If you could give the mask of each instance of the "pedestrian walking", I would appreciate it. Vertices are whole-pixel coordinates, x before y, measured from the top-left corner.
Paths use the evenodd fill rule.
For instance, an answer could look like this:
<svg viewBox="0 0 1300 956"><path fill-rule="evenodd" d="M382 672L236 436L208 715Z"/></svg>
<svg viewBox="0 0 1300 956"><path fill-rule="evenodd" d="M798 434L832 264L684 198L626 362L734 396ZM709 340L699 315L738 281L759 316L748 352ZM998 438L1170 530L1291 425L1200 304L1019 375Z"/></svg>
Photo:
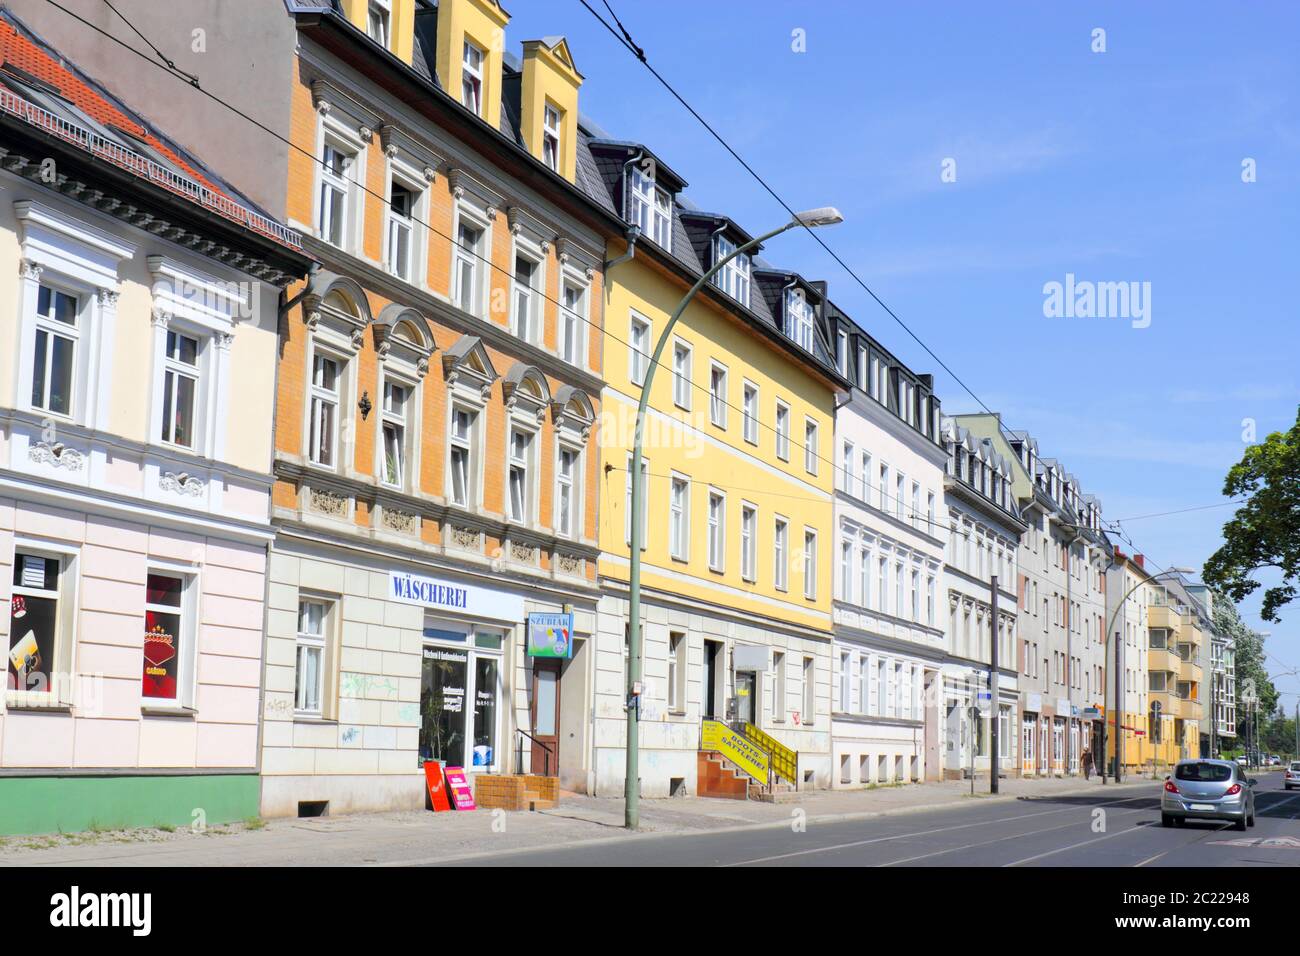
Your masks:
<svg viewBox="0 0 1300 956"><path fill-rule="evenodd" d="M1085 748L1082 754L1081 760L1085 776L1085 780L1090 780L1091 773L1093 769L1093 759L1090 749Z"/></svg>

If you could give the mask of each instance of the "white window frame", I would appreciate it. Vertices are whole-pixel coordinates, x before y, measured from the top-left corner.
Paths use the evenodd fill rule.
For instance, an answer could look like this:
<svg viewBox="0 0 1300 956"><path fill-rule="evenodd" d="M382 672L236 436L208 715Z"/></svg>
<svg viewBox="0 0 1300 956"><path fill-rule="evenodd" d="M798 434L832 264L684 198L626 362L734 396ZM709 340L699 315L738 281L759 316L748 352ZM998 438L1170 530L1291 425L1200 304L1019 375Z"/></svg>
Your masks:
<svg viewBox="0 0 1300 956"><path fill-rule="evenodd" d="M643 455L641 461L641 468L643 489L641 519L641 551L648 550L648 518L649 512L648 499L651 491L650 480L650 463L648 458ZM632 473L633 455L630 451L626 456L625 475L625 491L624 506L625 544L630 548L631 544L632 514Z"/></svg>
<svg viewBox="0 0 1300 956"><path fill-rule="evenodd" d="M482 407L454 397L450 402L447 425L446 496L448 502L470 511L476 510L481 502L482 446ZM462 503L456 500L453 449L465 453L465 466L464 485L465 499ZM457 435L457 413L468 416L468 436Z"/></svg>
<svg viewBox="0 0 1300 956"><path fill-rule="evenodd" d="M327 677L330 659L332 623L338 599L304 592L299 595L295 633L294 696L294 716L323 719L330 710L327 706L326 693L332 682ZM304 655L313 651L319 654L318 678L315 690L317 707L304 706L303 686L301 676ZM304 629L304 611L306 605L318 605L322 607L319 635Z"/></svg>
<svg viewBox="0 0 1300 956"><path fill-rule="evenodd" d="M709 570L724 574L726 562L726 525L727 497L726 492L711 485L708 490L707 507L707 538L708 544L707 557Z"/></svg>
<svg viewBox="0 0 1300 956"><path fill-rule="evenodd" d="M6 655L6 674L4 698L8 707L29 705L34 706L70 705L76 695L73 685L73 663L77 654L79 612L80 550L49 542L15 537L7 573L13 575L12 567L20 553L59 562L58 587L57 591L13 585L4 614L12 615L12 598L16 596L53 597L57 602L53 660L47 669L53 684L42 690L11 689L8 668L8 654L22 635L15 636L12 620L6 622L9 632L4 646Z"/></svg>
<svg viewBox="0 0 1300 956"><path fill-rule="evenodd" d="M418 433L418 384L383 368L380 375L377 425L379 433L377 470L382 484L406 491L416 486L415 471L419 459L415 449ZM388 446L385 428L388 424L400 429L398 471L398 481L390 482L387 468ZM405 396L401 413L394 412L389 409L389 388L400 388L404 390Z"/></svg>
<svg viewBox="0 0 1300 956"><path fill-rule="evenodd" d="M672 559L684 562L689 561L690 545L691 483L690 478L678 472L672 472L670 476L669 489L669 554ZM675 497L679 489L682 494L680 505Z"/></svg>
<svg viewBox="0 0 1300 956"><path fill-rule="evenodd" d="M537 443L539 435L537 430L523 425L516 419L509 421L506 430L506 444L504 460L506 464L506 518L517 524L529 525L535 523L536 507L536 483L533 479L537 474ZM522 499L519 504L523 507L516 509L513 474L520 469L522 473L519 489ZM515 434L525 436L527 444L522 460L515 453Z"/></svg>
<svg viewBox="0 0 1300 956"><path fill-rule="evenodd" d="M749 254L741 254L727 262L714 277L714 283L728 295L748 308L750 301L751 275L751 262ZM714 239L714 262L721 262L738 248L736 244L719 233Z"/></svg>
<svg viewBox="0 0 1300 956"><path fill-rule="evenodd" d="M805 463L805 469L807 473L814 476L818 474L819 444L819 427L817 421L807 416L805 422L805 437L804 441Z"/></svg>
<svg viewBox="0 0 1300 956"><path fill-rule="evenodd" d="M727 427L728 413L728 368L715 360L710 362L710 420L713 425L725 430Z"/></svg>
<svg viewBox="0 0 1300 956"><path fill-rule="evenodd" d="M391 0L369 0L368 7L367 33L369 37L384 48L389 50L391 43Z"/></svg>
<svg viewBox="0 0 1300 956"><path fill-rule="evenodd" d="M817 546L818 534L815 529L805 526L804 531L804 595L807 600L817 600Z"/></svg>
<svg viewBox="0 0 1300 956"><path fill-rule="evenodd" d="M484 67L487 56L486 50L465 36L463 41L461 67L462 77L461 104L477 116L484 117Z"/></svg>
<svg viewBox="0 0 1300 956"><path fill-rule="evenodd" d="M315 343L310 353L308 389L309 407L308 412L307 457L310 463L318 467L339 471L343 465L340 438L342 432L341 421L345 407L345 382L349 365L348 358L333 350ZM317 408L326 406L332 407L329 439L330 461L322 461L321 421ZM334 387L332 391L317 383L317 358L323 362L333 362L336 367Z"/></svg>
<svg viewBox="0 0 1300 956"><path fill-rule="evenodd" d="M211 343L203 334L180 325L172 329L169 324L164 336L165 343L161 359L162 393L162 406L159 410L159 428L154 437L163 444L201 454L205 450L206 368ZM179 380L187 377L193 384L191 419L191 440L188 444L175 441L175 430L168 434L167 406L171 407L173 424L179 395ZM192 365L170 354L172 341L179 343L182 338L195 342L195 361Z"/></svg>
<svg viewBox="0 0 1300 956"><path fill-rule="evenodd" d="M742 499L741 506L740 545L741 557L741 576L743 580L752 583L756 582L758 518L759 513L757 505Z"/></svg>
<svg viewBox="0 0 1300 956"><path fill-rule="evenodd" d="M759 418L761 406L761 394L759 386L746 378L743 382L742 401L742 426L743 439L748 443L756 446L759 442Z"/></svg>
<svg viewBox="0 0 1300 956"><path fill-rule="evenodd" d="M563 117L562 110L547 101L544 105L543 116L542 151L543 162L551 169L558 172L561 164L561 133Z"/></svg>
<svg viewBox="0 0 1300 956"><path fill-rule="evenodd" d="M476 210L471 209L462 202L457 204L453 233L455 240L452 244L452 273L450 286L452 303L463 311L480 318L487 317L488 293L487 273L492 245L491 222ZM478 240L472 244L462 243L462 228L478 232ZM468 282L468 302L465 286Z"/></svg>
<svg viewBox="0 0 1300 956"><path fill-rule="evenodd" d="M691 407L691 394L693 386L693 349L691 344L679 338L675 338L673 346L673 401L676 406L689 411Z"/></svg>
<svg viewBox="0 0 1300 956"><path fill-rule="evenodd" d="M653 349L653 323L651 319L634 310L629 311L628 361L629 381L638 386L644 386ZM637 347L638 330L643 333L642 348Z"/></svg>
<svg viewBox="0 0 1300 956"><path fill-rule="evenodd" d="M555 466L554 525L557 536L573 539L580 537L583 530L583 511L582 482L584 463L584 447L578 443L557 438ZM563 520L562 501L566 491L569 496L569 517L567 526ZM566 476L562 464L565 453L572 455L571 473Z"/></svg>
<svg viewBox="0 0 1300 956"><path fill-rule="evenodd" d="M783 516L777 514L774 518L773 533L774 577L774 586L776 590L784 592L788 591L789 552L789 520Z"/></svg>
<svg viewBox="0 0 1300 956"><path fill-rule="evenodd" d="M790 458L790 439L789 432L791 413L790 405L777 398L775 408L775 451L777 458L787 463Z"/></svg>
<svg viewBox="0 0 1300 956"><path fill-rule="evenodd" d="M559 328L557 332L557 344L559 357L569 363L580 367L585 364L588 336L587 332L589 309L589 284L577 278L577 273L565 268L561 273L560 290L560 305L558 311ZM568 298L570 292L574 293L575 307L569 307Z"/></svg>
<svg viewBox="0 0 1300 956"><path fill-rule="evenodd" d="M785 292L784 301L786 316L786 334L794 341L808 352L812 352L814 345L814 312L803 290L798 288L790 288Z"/></svg>

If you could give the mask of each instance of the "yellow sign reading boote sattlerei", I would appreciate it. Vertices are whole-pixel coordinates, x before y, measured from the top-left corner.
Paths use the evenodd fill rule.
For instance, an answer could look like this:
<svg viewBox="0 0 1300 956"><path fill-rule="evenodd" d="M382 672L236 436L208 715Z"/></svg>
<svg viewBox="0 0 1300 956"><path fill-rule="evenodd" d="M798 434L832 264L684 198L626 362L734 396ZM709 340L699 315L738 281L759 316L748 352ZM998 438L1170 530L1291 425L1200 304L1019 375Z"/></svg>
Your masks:
<svg viewBox="0 0 1300 956"><path fill-rule="evenodd" d="M702 727L702 749L715 751L721 754L757 781L766 785L768 781L769 758L766 752L719 721L705 720Z"/></svg>

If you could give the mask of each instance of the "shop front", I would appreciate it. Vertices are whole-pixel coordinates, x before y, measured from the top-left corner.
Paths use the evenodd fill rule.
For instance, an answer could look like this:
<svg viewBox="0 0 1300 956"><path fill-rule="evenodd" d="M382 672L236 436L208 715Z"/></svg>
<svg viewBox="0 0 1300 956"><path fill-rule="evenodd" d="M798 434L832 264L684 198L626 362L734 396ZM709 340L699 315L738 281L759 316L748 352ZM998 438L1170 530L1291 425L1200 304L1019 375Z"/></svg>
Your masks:
<svg viewBox="0 0 1300 956"><path fill-rule="evenodd" d="M424 807L425 801L424 761L463 768L468 776L530 772L566 773L565 786L583 788L585 724L580 718L588 697L586 639L594 620L594 602L585 606L572 596L524 582L411 563L393 567L391 559L299 540L282 533L272 553L263 742L262 813L276 816ZM570 620L568 657L543 659L527 652L528 620L541 614ZM537 741L550 741L539 757ZM560 749L561 734L571 747Z"/></svg>

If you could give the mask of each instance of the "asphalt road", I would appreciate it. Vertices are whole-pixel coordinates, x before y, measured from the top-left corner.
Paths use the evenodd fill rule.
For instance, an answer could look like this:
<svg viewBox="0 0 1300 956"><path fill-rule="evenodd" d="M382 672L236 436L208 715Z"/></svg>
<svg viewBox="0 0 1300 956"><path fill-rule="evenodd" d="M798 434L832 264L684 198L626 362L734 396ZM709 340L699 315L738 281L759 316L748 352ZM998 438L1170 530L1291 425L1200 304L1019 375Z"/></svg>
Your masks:
<svg viewBox="0 0 1300 956"><path fill-rule="evenodd" d="M969 806L868 819L809 823L803 833L789 827L684 835L636 837L583 846L498 855L463 861L463 865L494 866L999 866L1216 867L1300 865L1300 791L1284 792L1280 772L1260 772L1256 789L1257 826L1241 833L1227 823L1193 822L1182 827L1162 828L1159 811L1160 783L1091 795L1032 798L994 802L972 801Z"/></svg>

